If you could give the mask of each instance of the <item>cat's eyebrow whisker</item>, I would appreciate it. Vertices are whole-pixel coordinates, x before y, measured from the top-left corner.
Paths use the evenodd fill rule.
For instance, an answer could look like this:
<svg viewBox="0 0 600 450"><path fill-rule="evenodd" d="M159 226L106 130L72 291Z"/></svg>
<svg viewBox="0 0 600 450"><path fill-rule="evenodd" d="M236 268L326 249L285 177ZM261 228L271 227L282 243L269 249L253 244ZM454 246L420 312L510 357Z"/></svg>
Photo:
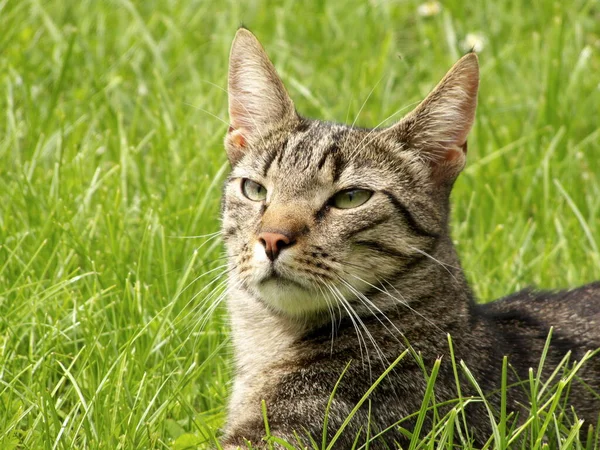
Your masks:
<svg viewBox="0 0 600 450"><path fill-rule="evenodd" d="M199 79L198 81L202 83L204 83L217 88L227 94L228 94L228 89L215 83L205 79Z"/></svg>
<svg viewBox="0 0 600 450"><path fill-rule="evenodd" d="M264 138L259 127L257 123L250 112L246 107L244 103L238 100L236 100L243 108L246 112L254 124L259 135L265 146L266 146ZM229 126L231 126L230 122L225 120L202 108L184 101L184 105L185 104L203 112L219 120ZM207 80L199 80L219 89L228 94L228 90L218 85Z"/></svg>
<svg viewBox="0 0 600 450"><path fill-rule="evenodd" d="M201 107L192 104L188 102L183 102L184 105L189 106L214 118L218 120L227 125L229 125L229 122L205 109Z"/></svg>
<svg viewBox="0 0 600 450"><path fill-rule="evenodd" d="M354 120L352 123L351 127L355 127L354 126L366 104L378 86L382 80L383 76L379 78L379 79L369 93L363 103L356 115Z"/></svg>
<svg viewBox="0 0 600 450"><path fill-rule="evenodd" d="M368 101L384 77L382 75L371 90L362 104L353 121L350 127L354 127L362 111L366 105ZM348 133L341 147L345 147L349 138L351 134L349 133Z"/></svg>
<svg viewBox="0 0 600 450"><path fill-rule="evenodd" d="M380 131L379 127L393 117L407 109L420 103L421 102L414 102L404 106L393 113L387 117L378 124L371 130L367 134L359 143L353 150L348 159L353 159L356 155L359 152L371 142L372 140L368 142L364 145L362 145L368 138L376 132Z"/></svg>

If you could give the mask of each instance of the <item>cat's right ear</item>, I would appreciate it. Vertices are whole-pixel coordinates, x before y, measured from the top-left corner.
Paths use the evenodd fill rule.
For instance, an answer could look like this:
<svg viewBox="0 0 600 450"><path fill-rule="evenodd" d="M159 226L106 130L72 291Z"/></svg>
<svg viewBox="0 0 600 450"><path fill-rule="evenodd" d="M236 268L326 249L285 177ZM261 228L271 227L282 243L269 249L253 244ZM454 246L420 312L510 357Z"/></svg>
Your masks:
<svg viewBox="0 0 600 450"><path fill-rule="evenodd" d="M467 136L474 122L479 80L479 69L477 55L470 53L460 59L426 98L410 113L399 122L386 130L416 152L422 160L430 165L434 179L440 183L451 184L465 166L467 147Z"/></svg>
<svg viewBox="0 0 600 450"><path fill-rule="evenodd" d="M225 145L230 162L234 164L241 158L249 141L261 139L266 130L280 124L284 121L290 121L297 117L293 103L267 54L255 36L248 29L241 28L237 32L233 42L230 55L228 85L230 126L225 141Z"/></svg>

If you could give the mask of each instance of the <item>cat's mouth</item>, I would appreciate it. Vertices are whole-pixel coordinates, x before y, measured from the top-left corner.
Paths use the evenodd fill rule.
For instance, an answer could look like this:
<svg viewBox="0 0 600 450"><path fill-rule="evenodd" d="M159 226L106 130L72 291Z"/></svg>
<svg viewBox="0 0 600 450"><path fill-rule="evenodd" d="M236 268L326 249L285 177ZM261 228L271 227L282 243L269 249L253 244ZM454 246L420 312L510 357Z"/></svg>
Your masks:
<svg viewBox="0 0 600 450"><path fill-rule="evenodd" d="M278 270L274 267L272 265L266 275L261 279L259 283L263 285L269 283L274 283L278 285L294 285L301 288L305 289L305 286L293 279L283 274Z"/></svg>
<svg viewBox="0 0 600 450"><path fill-rule="evenodd" d="M282 267L276 268L272 266L264 272L255 285L257 289L260 300L276 310L290 316L300 316L304 317L308 313L323 311L327 309L327 300L314 291L308 283L295 275L293 272L289 273L285 269L292 270L286 267Z"/></svg>

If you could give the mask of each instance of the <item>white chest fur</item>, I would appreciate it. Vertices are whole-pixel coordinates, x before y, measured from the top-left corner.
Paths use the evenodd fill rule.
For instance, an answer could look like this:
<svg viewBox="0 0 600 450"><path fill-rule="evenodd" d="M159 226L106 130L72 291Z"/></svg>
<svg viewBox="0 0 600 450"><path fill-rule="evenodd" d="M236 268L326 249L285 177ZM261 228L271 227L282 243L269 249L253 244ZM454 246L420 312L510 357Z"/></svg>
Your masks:
<svg viewBox="0 0 600 450"><path fill-rule="evenodd" d="M297 359L297 349L294 345L302 333L302 327L288 320L274 315L263 305L241 290L231 290L228 300L228 306L231 323L235 357L236 372L229 404L227 430L231 430L251 416L261 413L261 401L269 389L285 371L282 367L287 366Z"/></svg>

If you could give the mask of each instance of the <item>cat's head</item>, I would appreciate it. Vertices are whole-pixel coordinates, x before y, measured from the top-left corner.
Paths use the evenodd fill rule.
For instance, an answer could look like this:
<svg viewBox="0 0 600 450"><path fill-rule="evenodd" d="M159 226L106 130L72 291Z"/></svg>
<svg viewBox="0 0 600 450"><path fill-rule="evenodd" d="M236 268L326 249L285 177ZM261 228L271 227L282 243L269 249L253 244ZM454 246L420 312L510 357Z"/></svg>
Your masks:
<svg viewBox="0 0 600 450"><path fill-rule="evenodd" d="M452 184L465 164L467 135L474 120L479 76L477 56L469 54L460 59L422 103L396 124L384 128L366 129L306 119L299 116L283 84L259 42L249 31L240 28L232 45L229 73L229 103L230 125L224 144L233 169L225 185L223 203L223 234L229 258L231 282L274 311L289 316L304 316L331 308L343 310L348 304L365 301L363 293L403 275L447 232L448 200Z"/></svg>

